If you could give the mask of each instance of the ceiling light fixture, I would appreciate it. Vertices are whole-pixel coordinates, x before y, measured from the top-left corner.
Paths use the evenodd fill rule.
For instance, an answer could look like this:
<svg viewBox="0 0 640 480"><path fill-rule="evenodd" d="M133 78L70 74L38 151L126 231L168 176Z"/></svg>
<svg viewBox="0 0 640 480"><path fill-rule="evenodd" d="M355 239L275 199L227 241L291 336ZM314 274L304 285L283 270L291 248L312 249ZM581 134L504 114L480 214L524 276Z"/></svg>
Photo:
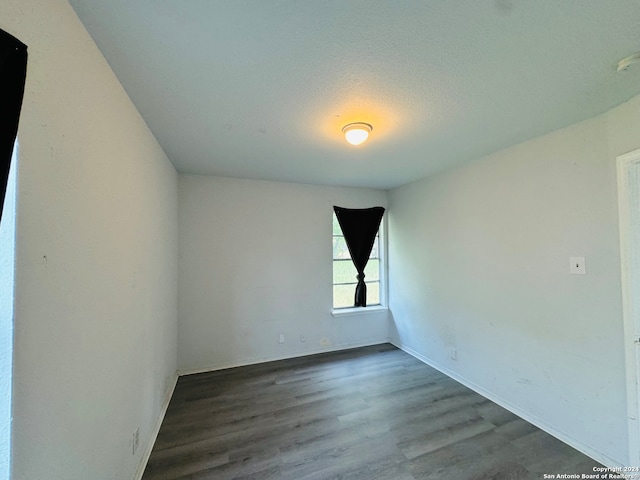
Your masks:
<svg viewBox="0 0 640 480"><path fill-rule="evenodd" d="M640 61L640 52L638 52L623 59L618 62L617 72L621 72L627 70L632 64L639 63Z"/></svg>
<svg viewBox="0 0 640 480"><path fill-rule="evenodd" d="M342 130L345 136L346 141L351 144L355 146L362 144L366 141L373 128L370 124L360 122L356 122L345 125Z"/></svg>

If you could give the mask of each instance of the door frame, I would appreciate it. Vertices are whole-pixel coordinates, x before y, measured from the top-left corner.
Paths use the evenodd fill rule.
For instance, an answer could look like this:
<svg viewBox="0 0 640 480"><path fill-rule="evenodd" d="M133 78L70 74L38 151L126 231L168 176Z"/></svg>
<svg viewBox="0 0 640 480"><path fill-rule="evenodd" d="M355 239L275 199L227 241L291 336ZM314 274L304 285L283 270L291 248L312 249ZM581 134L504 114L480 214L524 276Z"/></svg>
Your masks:
<svg viewBox="0 0 640 480"><path fill-rule="evenodd" d="M640 466L640 406L638 390L640 386L640 307L640 294L638 290L640 286L640 202L638 198L640 194L640 148L617 157L618 196L622 286L624 349L626 365L627 407L629 458L629 466Z"/></svg>

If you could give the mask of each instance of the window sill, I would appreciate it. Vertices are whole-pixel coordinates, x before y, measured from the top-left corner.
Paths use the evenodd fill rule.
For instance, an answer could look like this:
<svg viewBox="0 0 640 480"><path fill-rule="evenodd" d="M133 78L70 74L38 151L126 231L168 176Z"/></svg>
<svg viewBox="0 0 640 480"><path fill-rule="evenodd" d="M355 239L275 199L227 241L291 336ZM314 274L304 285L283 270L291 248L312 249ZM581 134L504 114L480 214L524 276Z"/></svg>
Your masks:
<svg viewBox="0 0 640 480"><path fill-rule="evenodd" d="M336 309L332 310L332 317L339 317L359 315L388 311L388 307L381 305L374 305L376 306L364 307L356 307Z"/></svg>

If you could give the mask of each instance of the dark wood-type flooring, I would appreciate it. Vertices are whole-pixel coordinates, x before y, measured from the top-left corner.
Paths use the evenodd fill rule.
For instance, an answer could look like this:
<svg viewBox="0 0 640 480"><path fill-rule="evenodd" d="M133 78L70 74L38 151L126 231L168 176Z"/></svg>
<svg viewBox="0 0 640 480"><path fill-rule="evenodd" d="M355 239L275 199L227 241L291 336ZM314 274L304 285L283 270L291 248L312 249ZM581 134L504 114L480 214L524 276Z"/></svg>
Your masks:
<svg viewBox="0 0 640 480"><path fill-rule="evenodd" d="M392 346L387 344L180 377L144 474L143 480L171 479L314 480L334 479L353 480L484 479L542 479L544 474L591 474L598 463L467 388Z"/></svg>

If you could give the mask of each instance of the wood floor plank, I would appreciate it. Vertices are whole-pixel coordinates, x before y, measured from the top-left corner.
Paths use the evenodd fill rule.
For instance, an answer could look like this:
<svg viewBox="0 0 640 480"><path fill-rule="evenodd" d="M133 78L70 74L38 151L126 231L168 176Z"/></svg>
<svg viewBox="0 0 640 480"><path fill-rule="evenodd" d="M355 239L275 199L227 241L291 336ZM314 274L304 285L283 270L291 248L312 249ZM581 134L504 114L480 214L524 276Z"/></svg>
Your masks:
<svg viewBox="0 0 640 480"><path fill-rule="evenodd" d="M543 473L588 473L599 464L511 413L389 344L374 346L186 376L179 379L142 480L314 480L337 479L345 480L518 479L530 480L543 478Z"/></svg>

